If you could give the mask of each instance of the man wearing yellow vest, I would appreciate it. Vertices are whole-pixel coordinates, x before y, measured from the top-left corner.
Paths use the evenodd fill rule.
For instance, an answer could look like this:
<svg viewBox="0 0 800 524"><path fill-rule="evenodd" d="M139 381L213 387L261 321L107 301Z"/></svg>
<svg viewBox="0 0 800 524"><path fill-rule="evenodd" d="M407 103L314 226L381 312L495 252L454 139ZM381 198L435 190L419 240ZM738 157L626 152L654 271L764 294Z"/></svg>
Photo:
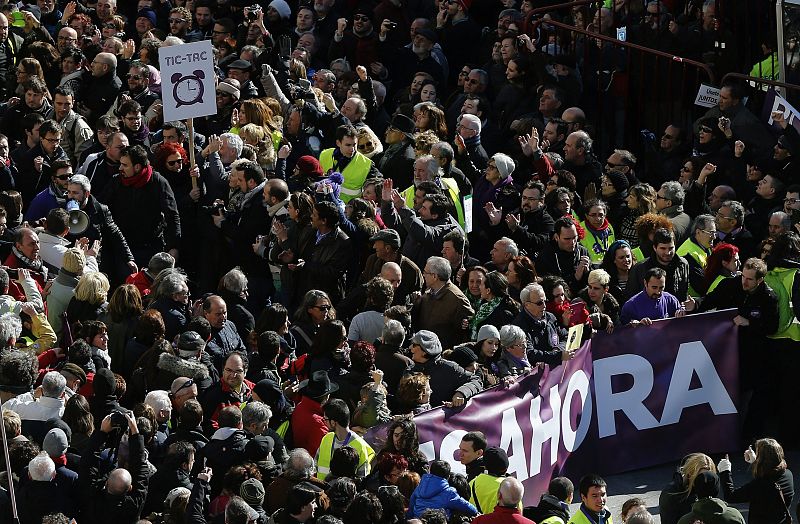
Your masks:
<svg viewBox="0 0 800 524"><path fill-rule="evenodd" d="M580 480L579 489L581 497L581 504L579 508L569 520L569 524L612 524L612 516L610 511L606 508L607 498L606 488L607 484L598 474L587 474Z"/></svg>
<svg viewBox="0 0 800 524"><path fill-rule="evenodd" d="M689 265L689 283L688 294L692 297L704 296L708 288L705 275L707 259L710 254L717 232L714 216L703 214L696 217L690 230L690 237L677 249L677 255L684 257Z"/></svg>
<svg viewBox="0 0 800 524"><path fill-rule="evenodd" d="M570 520L569 505L573 501L574 485L567 477L556 477L550 481L547 492L541 496L540 501L538 506L525 507L523 513L525 517L539 524L565 524Z"/></svg>
<svg viewBox="0 0 800 524"><path fill-rule="evenodd" d="M414 163L414 184L403 191L402 195L405 200L408 207L418 210L421 203L421 199L417 197L417 187L423 182L428 181L434 183L448 197L452 204L452 209L451 213L458 221L459 225L463 228L465 223L462 203L458 186L455 179L442 177L442 172L438 162L432 155L423 155L416 159Z"/></svg>
<svg viewBox="0 0 800 524"><path fill-rule="evenodd" d="M346 203L352 199L361 196L363 184L368 177L374 178L379 176L379 172L371 160L356 150L357 140L357 131L352 125L342 125L336 129L336 147L321 151L319 160L323 171L326 175L331 170L340 172L344 179L341 189L340 199Z"/></svg>
<svg viewBox="0 0 800 524"><path fill-rule="evenodd" d="M317 478L324 480L330 473L330 465L334 450L344 446L349 446L357 452L359 458L358 467L356 473L359 478L365 478L370 472L370 465L375 455L374 451L365 440L349 429L350 419L350 411L346 403L339 399L331 399L323 405L324 418L330 430L322 439L315 458L317 465Z"/></svg>
<svg viewBox="0 0 800 524"><path fill-rule="evenodd" d="M476 477L469 483L470 491L470 502L477 508L480 513L487 514L491 514L498 501L498 490L502 482L506 477L506 473L509 466L509 460L506 451L498 447L489 447L484 451L483 458L484 465L486 472L481 474Z"/></svg>

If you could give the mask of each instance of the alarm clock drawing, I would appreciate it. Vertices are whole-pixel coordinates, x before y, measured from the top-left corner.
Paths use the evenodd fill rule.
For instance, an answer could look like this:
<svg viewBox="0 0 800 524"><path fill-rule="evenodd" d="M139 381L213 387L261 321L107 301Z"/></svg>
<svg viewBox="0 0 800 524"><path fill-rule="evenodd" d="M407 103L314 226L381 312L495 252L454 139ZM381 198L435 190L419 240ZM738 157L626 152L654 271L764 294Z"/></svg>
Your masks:
<svg viewBox="0 0 800 524"><path fill-rule="evenodd" d="M205 76L203 70L195 70L193 73L185 76L178 72L174 73L171 78L173 85L173 97L176 104L176 108L185 105L192 105L196 103L202 103L204 91L204 86L202 80Z"/></svg>

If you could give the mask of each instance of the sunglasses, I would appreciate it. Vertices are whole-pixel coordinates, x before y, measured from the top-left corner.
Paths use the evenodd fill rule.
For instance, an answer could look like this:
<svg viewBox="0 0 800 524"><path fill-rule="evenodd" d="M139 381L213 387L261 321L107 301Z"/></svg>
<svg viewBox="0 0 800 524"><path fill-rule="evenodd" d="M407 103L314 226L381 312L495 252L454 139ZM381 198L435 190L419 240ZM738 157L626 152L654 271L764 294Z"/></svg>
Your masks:
<svg viewBox="0 0 800 524"><path fill-rule="evenodd" d="M181 390L186 389L191 387L194 383L193 379L189 379L176 390L172 393L173 396L177 395Z"/></svg>
<svg viewBox="0 0 800 524"><path fill-rule="evenodd" d="M166 161L166 164L171 167L172 166L179 165L183 163L183 159L179 159L181 158L174 160L170 160Z"/></svg>
<svg viewBox="0 0 800 524"><path fill-rule="evenodd" d="M367 16L363 15L356 15L354 18L355 21L361 21L363 22L368 21L371 19Z"/></svg>
<svg viewBox="0 0 800 524"><path fill-rule="evenodd" d="M53 177L59 180L69 180L67 179L71 178L72 174L68 174L64 175L60 175Z"/></svg>
<svg viewBox="0 0 800 524"><path fill-rule="evenodd" d="M711 128L706 126L703 126L699 128L699 131L705 133L712 133L712 129Z"/></svg>
<svg viewBox="0 0 800 524"><path fill-rule="evenodd" d="M330 305L315 306L317 305L311 307L323 311L328 311L332 309L332 306Z"/></svg>
<svg viewBox="0 0 800 524"><path fill-rule="evenodd" d="M530 301L528 302L535 305L541 307L545 305L545 301L544 300L540 300L536 302Z"/></svg>
<svg viewBox="0 0 800 524"><path fill-rule="evenodd" d="M361 144L363 143L358 144L358 149L361 150L365 150L373 148L374 145L372 141Z"/></svg>
<svg viewBox="0 0 800 524"><path fill-rule="evenodd" d="M170 24L177 24L185 22L185 20L181 18L172 18L168 20Z"/></svg>

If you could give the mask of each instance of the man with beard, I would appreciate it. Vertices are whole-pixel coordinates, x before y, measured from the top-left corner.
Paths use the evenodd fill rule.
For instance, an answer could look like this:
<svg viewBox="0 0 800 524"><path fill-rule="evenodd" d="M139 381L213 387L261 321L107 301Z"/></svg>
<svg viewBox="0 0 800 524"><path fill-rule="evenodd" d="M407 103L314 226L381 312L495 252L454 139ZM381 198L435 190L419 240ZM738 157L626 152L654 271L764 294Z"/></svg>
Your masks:
<svg viewBox="0 0 800 524"><path fill-rule="evenodd" d="M192 16L190 11L185 7L176 7L170 10L168 22L170 35L180 38L187 43L198 41L202 39L202 34L196 30L192 30Z"/></svg>
<svg viewBox="0 0 800 524"><path fill-rule="evenodd" d="M414 170L415 155L414 146L414 134L415 126L413 120L404 114L398 114L393 117L385 136L385 142L388 146L376 161L379 171L387 178L391 178L399 188L411 183Z"/></svg>
<svg viewBox="0 0 800 524"><path fill-rule="evenodd" d="M159 106L161 103L159 96L149 89L150 79L150 75L149 68L141 62L135 61L130 66L127 76L127 82L128 90L121 93L117 98L112 106L106 114L110 116L114 115L119 116L121 120L124 116L123 111L121 106L128 100L136 101L140 106L140 110L144 112L145 120L149 127L151 121L159 116L154 105L157 101Z"/></svg>
<svg viewBox="0 0 800 524"><path fill-rule="evenodd" d="M122 151L130 144L127 137L122 131L118 131L111 134L107 140L107 146L105 150L94 158L89 158L78 171L78 173L86 176L91 182L94 188L94 194L102 194L107 185L119 171L120 160Z"/></svg>
<svg viewBox="0 0 800 524"><path fill-rule="evenodd" d="M531 258L535 259L539 252L549 243L553 233L554 225L554 220L548 213L544 202L545 188L541 182L530 181L522 191L520 207L516 210L506 214L503 221L502 213L494 213L489 215L491 226L500 230L498 233L492 233L492 237L508 235L518 246L526 251Z"/></svg>
<svg viewBox="0 0 800 524"><path fill-rule="evenodd" d="M350 64L369 64L379 61L377 49L380 44L378 36L374 31L371 10L365 7L359 7L354 14L353 20L352 31L346 31L348 22L345 18L338 18L336 30L331 41L328 54L329 60L345 57Z"/></svg>
<svg viewBox="0 0 800 524"><path fill-rule="evenodd" d="M78 158L91 144L94 132L85 120L73 110L75 98L74 93L68 86L58 86L54 92L54 108L53 119L63 127L64 133L60 144L73 165L78 165Z"/></svg>
<svg viewBox="0 0 800 524"><path fill-rule="evenodd" d="M51 209L64 206L66 202L66 192L69 178L72 176L72 168L68 159L58 159L50 166L51 178L51 182L49 186L42 191L32 200L31 204L25 214L25 220L32 223L46 216Z"/></svg>
<svg viewBox="0 0 800 524"><path fill-rule="evenodd" d="M49 182L51 171L51 167L56 160L67 159L66 154L59 144L63 133L62 127L53 120L47 120L39 127L40 143L26 153L18 166L21 180L18 185L18 189L29 198L43 190Z"/></svg>

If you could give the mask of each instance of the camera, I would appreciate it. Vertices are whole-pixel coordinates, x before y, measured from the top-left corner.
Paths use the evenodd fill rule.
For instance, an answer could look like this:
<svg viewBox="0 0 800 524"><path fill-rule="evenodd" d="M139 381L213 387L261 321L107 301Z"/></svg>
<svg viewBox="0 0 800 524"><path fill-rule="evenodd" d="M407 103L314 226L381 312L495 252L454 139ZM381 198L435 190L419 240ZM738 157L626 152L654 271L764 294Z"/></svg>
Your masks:
<svg viewBox="0 0 800 524"><path fill-rule="evenodd" d="M260 13L262 8L257 3L246 8L245 9L245 16L248 22L252 22L256 21Z"/></svg>
<svg viewBox="0 0 800 524"><path fill-rule="evenodd" d="M316 96L312 89L309 81L305 79L301 79L295 84L290 84L289 89L289 97L294 101L299 100L312 101L316 101Z"/></svg>
<svg viewBox="0 0 800 524"><path fill-rule="evenodd" d="M128 421L125 414L132 414L132 411L121 409L117 409L111 412L111 424L113 428L127 429L128 425Z"/></svg>
<svg viewBox="0 0 800 524"><path fill-rule="evenodd" d="M388 29L392 30L396 29L398 24L394 22L388 22L387 25Z"/></svg>

